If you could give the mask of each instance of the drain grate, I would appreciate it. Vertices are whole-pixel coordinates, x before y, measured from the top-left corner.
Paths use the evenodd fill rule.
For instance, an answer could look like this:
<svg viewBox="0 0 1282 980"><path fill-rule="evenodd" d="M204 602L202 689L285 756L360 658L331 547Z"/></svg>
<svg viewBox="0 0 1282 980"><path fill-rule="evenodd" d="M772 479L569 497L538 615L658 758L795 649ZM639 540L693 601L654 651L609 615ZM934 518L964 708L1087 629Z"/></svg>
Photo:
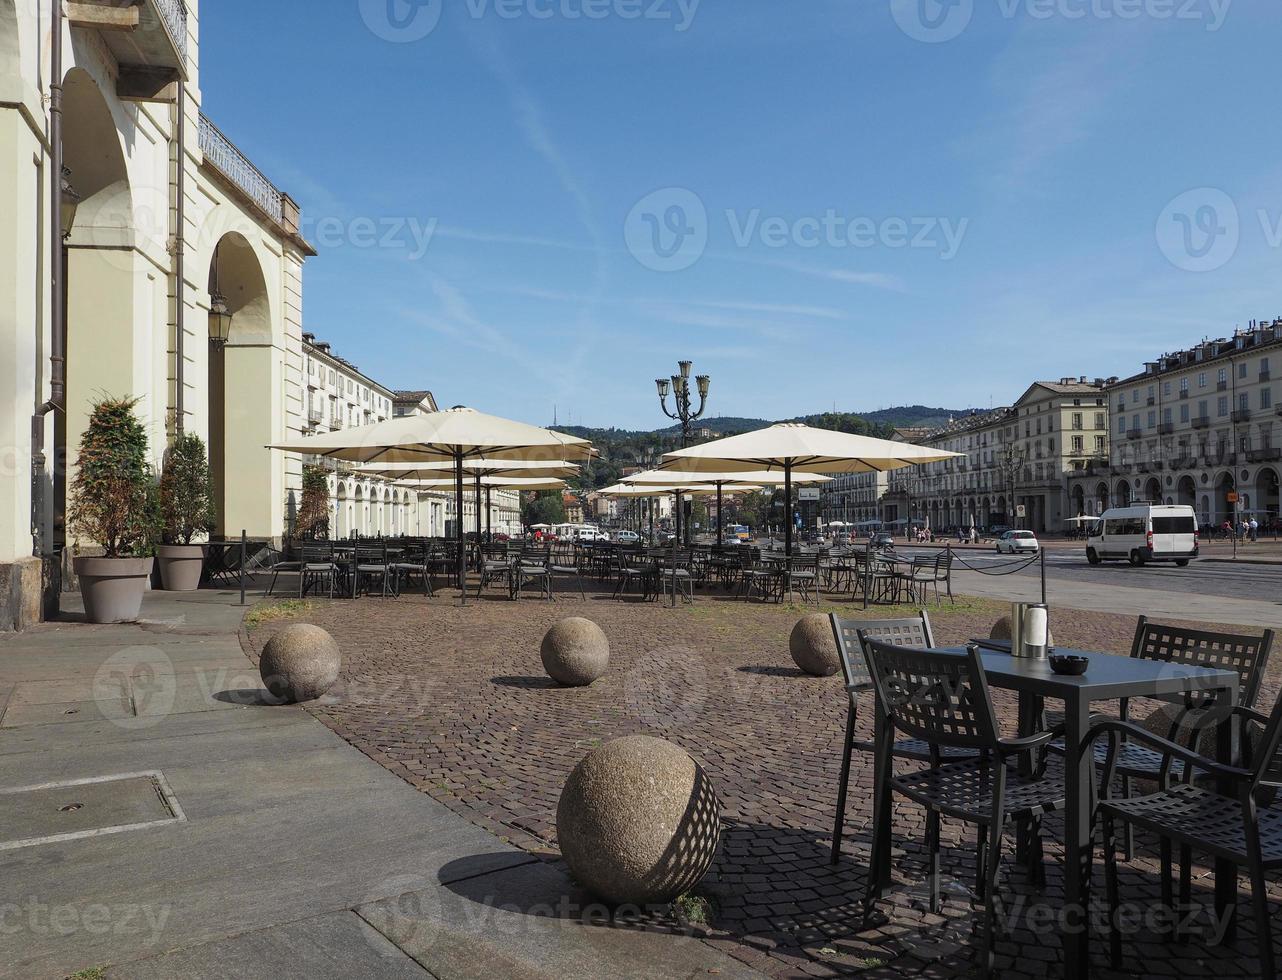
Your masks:
<svg viewBox="0 0 1282 980"><path fill-rule="evenodd" d="M151 771L80 779L0 790L0 823L4 836L0 840L0 851L152 828L185 821L185 816L161 772Z"/></svg>

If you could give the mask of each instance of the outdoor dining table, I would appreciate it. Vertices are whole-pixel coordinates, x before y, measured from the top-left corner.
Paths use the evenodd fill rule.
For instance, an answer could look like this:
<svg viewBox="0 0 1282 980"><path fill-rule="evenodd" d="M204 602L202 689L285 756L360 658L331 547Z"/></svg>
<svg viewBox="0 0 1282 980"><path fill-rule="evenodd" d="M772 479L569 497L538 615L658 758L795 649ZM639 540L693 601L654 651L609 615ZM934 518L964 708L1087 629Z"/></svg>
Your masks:
<svg viewBox="0 0 1282 980"><path fill-rule="evenodd" d="M1087 909L1091 855L1093 781L1096 777L1091 748L1085 743L1093 704L1121 699L1192 693L1214 694L1217 706L1237 703L1239 676L1235 671L1204 668L1124 656L1057 648L1058 653L1088 656L1091 664L1083 676L1066 676L1053 673L1048 662L981 648L981 657L989 686L1019 693L1019 735L1034 734L1044 699L1063 701L1066 727L1064 771L1065 787L1064 841L1065 850L1064 943L1066 977L1089 976L1089 935ZM890 883L891 853L891 800L881 783L882 764L875 764L872 861L870 870L883 888ZM1220 922L1236 901L1237 868L1231 861L1215 861L1215 906ZM878 760L884 759L893 738L880 702L875 707L875 752ZM1224 711L1217 730L1218 762L1231 764L1231 713ZM942 649L940 653L965 655L964 647ZM1225 935L1226 941L1233 936L1234 916Z"/></svg>

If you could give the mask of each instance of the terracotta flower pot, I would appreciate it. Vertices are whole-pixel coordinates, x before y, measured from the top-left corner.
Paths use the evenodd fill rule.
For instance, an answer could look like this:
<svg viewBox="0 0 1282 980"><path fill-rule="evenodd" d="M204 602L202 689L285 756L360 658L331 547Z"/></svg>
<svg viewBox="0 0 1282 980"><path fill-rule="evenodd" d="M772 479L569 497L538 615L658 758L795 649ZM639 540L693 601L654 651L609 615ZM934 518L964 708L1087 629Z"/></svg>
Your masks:
<svg viewBox="0 0 1282 980"><path fill-rule="evenodd" d="M153 558L122 558L78 557L72 562L79 581L87 618L93 623L104 624L135 622L139 616L142 600L153 566Z"/></svg>
<svg viewBox="0 0 1282 980"><path fill-rule="evenodd" d="M159 545L157 549L157 561L163 590L174 592L186 592L195 591L199 588L206 550L203 545Z"/></svg>

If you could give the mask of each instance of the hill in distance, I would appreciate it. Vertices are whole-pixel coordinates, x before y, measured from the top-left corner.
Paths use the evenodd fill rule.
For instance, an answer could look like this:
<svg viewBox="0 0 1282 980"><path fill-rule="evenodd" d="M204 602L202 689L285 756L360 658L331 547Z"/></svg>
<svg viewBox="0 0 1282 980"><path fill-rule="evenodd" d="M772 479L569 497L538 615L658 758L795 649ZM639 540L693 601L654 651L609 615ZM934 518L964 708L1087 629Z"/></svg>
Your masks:
<svg viewBox="0 0 1282 980"><path fill-rule="evenodd" d="M950 419L969 414L976 409L950 409L913 405L888 408L870 412L817 414L778 421L799 421L819 427L849 429L851 419L861 419L867 423L870 434L888 435L892 428L936 427L946 424ZM774 423L767 419L727 416L699 419L693 426L701 429L705 428L719 435L736 434L764 428ZM617 437L669 436L680 433L680 425L674 425L652 430L631 430L578 426L555 426L560 431L582 438L593 438L609 432Z"/></svg>

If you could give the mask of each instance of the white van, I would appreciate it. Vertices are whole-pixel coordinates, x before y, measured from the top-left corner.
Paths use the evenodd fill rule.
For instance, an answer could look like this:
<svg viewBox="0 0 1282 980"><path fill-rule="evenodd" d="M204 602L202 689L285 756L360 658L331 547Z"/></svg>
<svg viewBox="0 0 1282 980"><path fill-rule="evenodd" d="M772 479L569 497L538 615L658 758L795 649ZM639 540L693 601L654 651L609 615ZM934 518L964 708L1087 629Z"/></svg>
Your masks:
<svg viewBox="0 0 1282 980"><path fill-rule="evenodd" d="M1181 567L1187 566L1190 560L1198 557L1198 526L1194 508L1183 505L1137 504L1132 506L1108 509L1089 531L1086 554L1090 564L1096 565L1105 560L1126 559L1135 567L1154 561L1172 561Z"/></svg>

